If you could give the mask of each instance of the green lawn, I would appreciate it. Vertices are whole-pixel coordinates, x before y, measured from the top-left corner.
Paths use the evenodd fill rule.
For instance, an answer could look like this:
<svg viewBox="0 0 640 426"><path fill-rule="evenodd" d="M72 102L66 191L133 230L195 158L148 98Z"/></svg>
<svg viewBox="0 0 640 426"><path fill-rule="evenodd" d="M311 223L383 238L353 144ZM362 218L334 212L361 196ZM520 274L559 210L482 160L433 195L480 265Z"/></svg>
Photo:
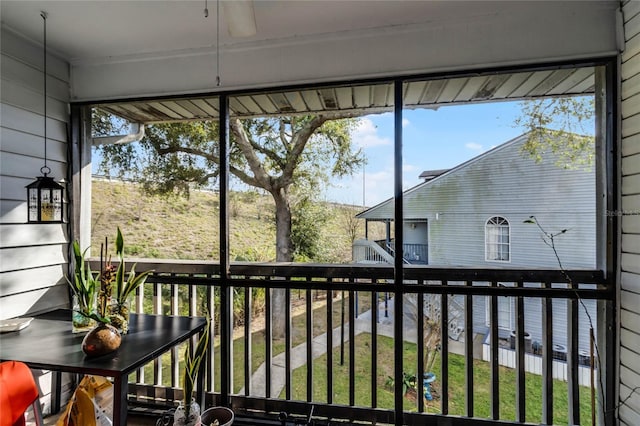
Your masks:
<svg viewBox="0 0 640 426"><path fill-rule="evenodd" d="M393 339L379 335L378 339L377 394L377 407L393 409L394 400L392 387L388 381L388 377L393 375L394 362L392 362L394 356ZM356 337L355 375L356 405L370 407L371 403L370 391L371 335L364 333ZM449 413L455 415L465 415L465 363L462 355L449 354ZM474 360L474 413L476 417L489 418L491 390L489 363L479 360ZM515 390L516 370L500 366L500 418L506 420L515 420L516 395ZM525 378L526 414L526 422L538 423L542 422L542 376L527 373ZM349 404L348 360L343 366L339 365L339 347L333 353L333 402L339 404ZM567 383L554 379L554 424L567 424ZM326 378L327 372L325 355L314 361L313 367L314 387L314 401L323 402L327 400ZM293 373L293 382L292 397L296 400L306 400L306 366L296 369ZM404 371L416 373L416 344L404 342ZM583 421L591 418L589 387L580 387L580 414ZM426 402L425 412L440 413L440 400ZM408 411L417 411L417 404L406 397L404 407ZM439 359L435 369L436 376L440 375ZM435 381L436 392L440 393L440 383Z"/></svg>

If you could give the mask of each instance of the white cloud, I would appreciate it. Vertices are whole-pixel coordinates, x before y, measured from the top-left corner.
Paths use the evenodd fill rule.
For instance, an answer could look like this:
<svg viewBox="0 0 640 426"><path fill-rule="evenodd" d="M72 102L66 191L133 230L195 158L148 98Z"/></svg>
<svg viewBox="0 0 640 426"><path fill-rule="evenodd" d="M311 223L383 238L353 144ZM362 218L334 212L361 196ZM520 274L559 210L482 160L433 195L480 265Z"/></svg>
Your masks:
<svg viewBox="0 0 640 426"><path fill-rule="evenodd" d="M402 122L402 126L403 128L408 126L410 123L410 122L407 118L403 118Z"/></svg>
<svg viewBox="0 0 640 426"><path fill-rule="evenodd" d="M465 144L465 146L466 148L474 151L478 151L478 152L483 150L483 146L480 144L473 142L472 142Z"/></svg>
<svg viewBox="0 0 640 426"><path fill-rule="evenodd" d="M376 146L391 145L391 140L388 138L380 137L377 133L377 128L372 120L365 118L360 120L358 127L355 131L352 136L354 142L358 147L365 148Z"/></svg>

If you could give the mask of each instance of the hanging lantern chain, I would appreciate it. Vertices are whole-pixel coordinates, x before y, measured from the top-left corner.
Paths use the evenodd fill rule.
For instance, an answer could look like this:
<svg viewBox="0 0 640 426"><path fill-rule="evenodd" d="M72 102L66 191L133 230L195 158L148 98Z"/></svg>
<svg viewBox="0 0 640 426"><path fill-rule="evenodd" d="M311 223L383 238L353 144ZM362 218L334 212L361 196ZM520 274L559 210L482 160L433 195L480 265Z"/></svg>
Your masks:
<svg viewBox="0 0 640 426"><path fill-rule="evenodd" d="M216 0L216 50L215 54L216 58L216 85L220 87L220 49L219 45L220 41L220 1ZM207 18L209 17L208 0L205 0L204 17Z"/></svg>
<svg viewBox="0 0 640 426"><path fill-rule="evenodd" d="M220 28L220 1L216 0L216 17L217 21L216 26L217 33L216 38L216 85L220 87Z"/></svg>
<svg viewBox="0 0 640 426"><path fill-rule="evenodd" d="M40 170L43 175L47 176L51 171L47 164L47 26L46 28L47 20L47 13L41 10L40 14L43 19L43 33L44 31L43 40L44 44L43 55L43 59L44 69L43 73L44 77L43 79L44 83L44 151L44 165Z"/></svg>

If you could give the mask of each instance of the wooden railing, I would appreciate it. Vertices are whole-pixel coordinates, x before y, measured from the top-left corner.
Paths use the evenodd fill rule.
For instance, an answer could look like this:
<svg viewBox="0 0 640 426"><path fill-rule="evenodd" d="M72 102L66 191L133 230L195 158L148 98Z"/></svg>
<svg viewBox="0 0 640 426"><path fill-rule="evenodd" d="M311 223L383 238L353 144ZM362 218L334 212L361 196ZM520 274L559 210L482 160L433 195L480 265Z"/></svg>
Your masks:
<svg viewBox="0 0 640 426"><path fill-rule="evenodd" d="M614 293L600 271L567 271L571 287L562 271L501 269L454 269L405 266L403 283L395 284L394 268L379 265L231 264L229 276L222 279L217 263L177 261L138 261L137 271L152 269L156 271L136 297L135 310L164 315L212 315L215 335L207 358L207 404L230 405L239 415L266 418L280 412L306 417L312 409L316 425L331 420L393 423L401 415L403 424L424 424L428 421L445 421L449 424L481 424L499 420L509 423L579 424L590 420L590 389L578 385L584 332L593 326L599 339L602 317L611 315ZM160 407L170 405L181 396L179 367L182 349L177 349L131 377L131 399ZM438 333L435 391L436 399L425 400L419 379L415 401L402 396L398 370L422 379L427 372L423 362L429 334ZM607 399L616 392L600 374L613 366L614 351L595 345L592 373L597 399L594 406L597 412L613 403ZM498 299L509 300L514 307L514 349L509 348L499 329ZM553 380L554 349L560 342L560 334L566 335L566 381ZM395 302L404 299L403 310L408 315L407 298L417 302L414 317L426 319L404 327L396 326L403 318ZM531 318L541 318L535 353L530 353L525 334L535 324ZM284 328L278 328L272 317L279 288L283 298ZM535 356L540 366L540 375L525 374L525 360ZM501 367L499 353L511 349L515 368ZM459 340L450 339L450 318L457 319ZM598 302L598 316L584 316L590 301ZM479 327L477 318L487 315L489 326ZM490 361L482 361L483 344ZM392 338L402 331L404 341ZM483 303L487 313L477 311Z"/></svg>

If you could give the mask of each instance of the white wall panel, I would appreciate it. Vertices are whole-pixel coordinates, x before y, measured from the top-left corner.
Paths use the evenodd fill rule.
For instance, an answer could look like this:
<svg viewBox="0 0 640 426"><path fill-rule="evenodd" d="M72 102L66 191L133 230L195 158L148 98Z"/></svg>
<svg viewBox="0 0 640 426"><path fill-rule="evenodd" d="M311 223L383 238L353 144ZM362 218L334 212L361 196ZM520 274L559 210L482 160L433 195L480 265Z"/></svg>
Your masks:
<svg viewBox="0 0 640 426"><path fill-rule="evenodd" d="M638 334L626 329L622 329L620 338L623 345L634 352L640 355L640 334Z"/></svg>
<svg viewBox="0 0 640 426"><path fill-rule="evenodd" d="M622 172L623 176L635 174L640 174L640 154L632 155L622 158Z"/></svg>
<svg viewBox="0 0 640 426"><path fill-rule="evenodd" d="M0 249L0 255L2 258L0 265L0 272L15 271L32 268L64 264L66 261L66 246L58 244L52 244L50 245L28 246L13 248L6 248ZM57 276L51 284L56 283L64 278ZM52 224L48 226L57 226L62 227L63 225Z"/></svg>
<svg viewBox="0 0 640 426"><path fill-rule="evenodd" d="M42 159L34 157L27 157L11 152L0 152L0 158L1 174L4 176L25 177L34 180L36 176L40 175L40 168L45 164ZM66 144L53 141L48 141L47 152L47 165L52 171L50 176L59 180L65 177L60 174L65 171L64 164L66 157L65 152L66 148ZM32 152L37 152L43 150L43 141L40 139L40 144L33 146L34 145L22 144L32 148ZM55 168L58 173L52 173Z"/></svg>
<svg viewBox="0 0 640 426"><path fill-rule="evenodd" d="M38 69L42 70L44 62L42 45L35 44L14 33L3 28L1 43L3 60L8 59L18 60ZM62 81L68 82L70 79L70 68L67 62L53 55L49 52L47 59L47 71L48 75L53 76Z"/></svg>
<svg viewBox="0 0 640 426"><path fill-rule="evenodd" d="M640 275L626 272L621 273L621 290L626 291L634 292L640 294ZM640 329L636 331L640 334Z"/></svg>
<svg viewBox="0 0 640 426"><path fill-rule="evenodd" d="M625 24L631 20L639 14L640 14L640 2L633 0L629 0L624 2L623 14ZM625 36L630 38L630 37L625 30Z"/></svg>
<svg viewBox="0 0 640 426"><path fill-rule="evenodd" d="M11 294L28 292L51 286L48 277L50 275L56 274L63 276L67 274L66 265L54 265L35 269L22 270L7 272L0 276L1 289L0 296ZM58 282L56 284L62 284L62 282Z"/></svg>
<svg viewBox="0 0 640 426"><path fill-rule="evenodd" d="M42 115L34 113L6 104L2 104L0 108L0 115L2 118L2 127L4 127L35 135L44 136L44 121ZM66 142L67 138L67 134L66 123L47 117L47 138Z"/></svg>
<svg viewBox="0 0 640 426"><path fill-rule="evenodd" d="M627 136L623 137L622 142L622 155L625 156L632 155L636 153L640 153L640 135L635 135L631 136Z"/></svg>
<svg viewBox="0 0 640 426"><path fill-rule="evenodd" d="M68 284L62 283L48 288L43 288L29 292L15 294L10 297L4 297L0 298L0 309L3 317L10 318L20 316L31 315L57 308L68 307ZM31 307L28 311L23 310L25 306Z"/></svg>
<svg viewBox="0 0 640 426"><path fill-rule="evenodd" d="M621 88L622 89L621 93L622 99L625 100L634 95L640 92L640 75L635 75L627 80L623 80ZM625 112L625 111L622 111L623 114L632 115ZM625 115L622 116L625 117Z"/></svg>
<svg viewBox="0 0 640 426"><path fill-rule="evenodd" d="M628 47L626 47L624 51L621 56L622 56L622 61L625 62L629 60L634 57L640 53L640 44L635 39L640 36L637 32L631 39L626 41ZM640 14L633 19L633 24L637 26L640 21ZM635 30L637 31L637 27Z"/></svg>
<svg viewBox="0 0 640 426"><path fill-rule="evenodd" d="M15 84L23 86L31 91L35 91L41 94L44 94L44 81L41 69L35 68L9 57L4 56L1 66L2 75L4 79L11 81ZM69 93L69 87L67 82L48 75L47 78L47 96L60 100L68 99ZM47 65L48 71L49 73L49 66Z"/></svg>
<svg viewBox="0 0 640 426"><path fill-rule="evenodd" d="M4 224L15 223L24 223L27 213L26 203L22 200L11 200L3 199L0 205L0 222Z"/></svg>
<svg viewBox="0 0 640 426"><path fill-rule="evenodd" d="M621 265L623 271L635 273L640 274L640 255L637 254L627 253L624 252L627 248L624 245L622 249L623 251L621 258Z"/></svg>
<svg viewBox="0 0 640 426"><path fill-rule="evenodd" d="M43 114L44 108L43 97L43 93L25 89L25 88L10 81L4 80L2 83L2 91L0 94L0 100L4 103L39 114ZM69 114L68 104L64 101L53 98L47 95L47 115L59 121L67 121Z"/></svg>
<svg viewBox="0 0 640 426"><path fill-rule="evenodd" d="M29 224L25 223L20 226L8 226L0 224L0 232L2 236L0 243L0 248L4 248L26 246L31 245L33 241L38 240L40 244L64 244L66 241L66 233L63 225L49 224ZM3 277L0 277L0 282L3 282Z"/></svg>
<svg viewBox="0 0 640 426"><path fill-rule="evenodd" d="M622 183L622 195L631 195L640 193L640 175L630 175L623 178ZM624 211L624 205L623 208Z"/></svg>
<svg viewBox="0 0 640 426"><path fill-rule="evenodd" d="M624 251L628 253L636 254L640 254L640 234L623 234L622 239L622 246ZM640 307L640 302L639 305Z"/></svg>

